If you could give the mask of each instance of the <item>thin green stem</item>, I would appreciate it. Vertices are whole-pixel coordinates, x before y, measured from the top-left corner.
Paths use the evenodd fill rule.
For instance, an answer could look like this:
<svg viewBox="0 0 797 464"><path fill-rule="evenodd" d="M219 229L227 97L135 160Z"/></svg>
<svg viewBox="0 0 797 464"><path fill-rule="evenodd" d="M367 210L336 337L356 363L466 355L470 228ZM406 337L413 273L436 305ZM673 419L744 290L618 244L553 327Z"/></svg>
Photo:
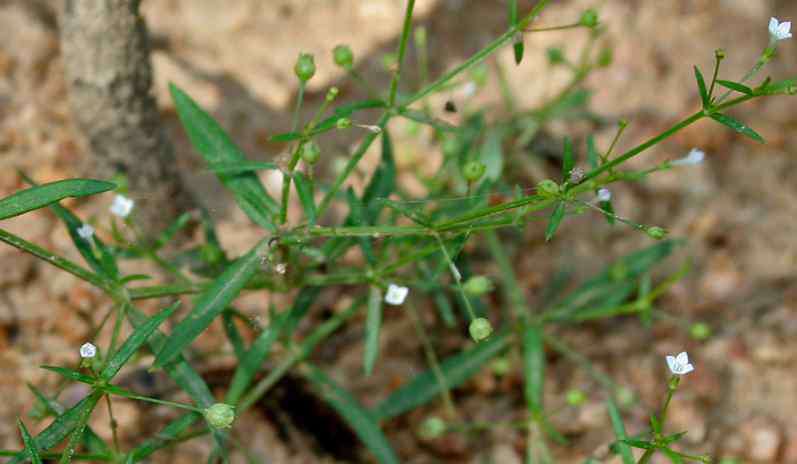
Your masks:
<svg viewBox="0 0 797 464"><path fill-rule="evenodd" d="M439 246L448 265L454 281L456 290L463 301L467 312L471 320L476 319L476 315L469 298L465 292L461 282L461 274L456 266L439 234L435 234L434 236Z"/></svg>
<svg viewBox="0 0 797 464"><path fill-rule="evenodd" d="M114 416L111 402L109 394L105 396L106 403L109 415L110 427L112 431L112 438L115 452L118 454L120 451L118 436L118 424Z"/></svg>
<svg viewBox="0 0 797 464"><path fill-rule="evenodd" d="M391 108L395 105L398 86L403 68L403 64L412 24L412 19L415 2L415 0L407 0L407 4L405 10L404 22L398 48L398 53L397 67L391 80L388 103Z"/></svg>
<svg viewBox="0 0 797 464"><path fill-rule="evenodd" d="M304 97L306 82L300 79L299 87L296 100L292 117L292 132L296 132L298 129L300 112Z"/></svg>
<svg viewBox="0 0 797 464"><path fill-rule="evenodd" d="M450 388L446 378L441 369L440 364L423 323L416 309L410 301L405 307L408 309L415 329L421 341L428 364L436 379L440 387L442 402L449 418L453 420L457 418L458 414L450 393Z"/></svg>
<svg viewBox="0 0 797 464"><path fill-rule="evenodd" d="M581 23L573 23L565 25L558 26L554 26L538 28L530 28L522 30L524 33L553 31L571 29L575 28L584 27Z"/></svg>

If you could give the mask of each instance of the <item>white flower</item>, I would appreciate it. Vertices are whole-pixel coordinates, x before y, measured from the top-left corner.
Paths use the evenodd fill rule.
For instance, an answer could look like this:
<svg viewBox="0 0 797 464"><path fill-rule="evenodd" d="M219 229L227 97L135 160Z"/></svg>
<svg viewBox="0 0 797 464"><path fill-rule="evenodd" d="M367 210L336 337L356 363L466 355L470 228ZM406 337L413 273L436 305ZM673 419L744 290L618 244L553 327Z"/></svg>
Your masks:
<svg viewBox="0 0 797 464"><path fill-rule="evenodd" d="M666 361L668 366L672 373L678 375L684 375L694 370L694 366L689 362L688 355L686 352L681 352L676 356L666 355Z"/></svg>
<svg viewBox="0 0 797 464"><path fill-rule="evenodd" d="M96 353L96 347L92 343L88 342L83 344L80 348L80 356L83 358L91 358L95 357Z"/></svg>
<svg viewBox="0 0 797 464"><path fill-rule="evenodd" d="M91 225L83 223L80 227L76 229L78 236L87 241L90 241L94 234L94 229Z"/></svg>
<svg viewBox="0 0 797 464"><path fill-rule="evenodd" d="M691 165L695 165L699 164L703 162L705 157L705 153L701 150L694 147L687 155L686 157L675 160L671 162L671 165L676 166Z"/></svg>
<svg viewBox="0 0 797 464"><path fill-rule="evenodd" d="M606 202L611 200L612 194L610 190L606 188L600 188L597 193L597 197L598 201L602 202Z"/></svg>
<svg viewBox="0 0 797 464"><path fill-rule="evenodd" d="M387 292L385 296L385 302L392 305L402 305L408 295L409 289L405 287L393 284L390 284L388 288Z"/></svg>
<svg viewBox="0 0 797 464"><path fill-rule="evenodd" d="M125 218L129 215L133 208L135 203L134 200L128 198L121 194L117 194L114 199L112 204L110 208L110 212L118 217Z"/></svg>
<svg viewBox="0 0 797 464"><path fill-rule="evenodd" d="M792 37L792 34L790 33L791 25L790 21L780 23L776 18L772 17L769 23L769 31L772 41L774 42L787 39Z"/></svg>

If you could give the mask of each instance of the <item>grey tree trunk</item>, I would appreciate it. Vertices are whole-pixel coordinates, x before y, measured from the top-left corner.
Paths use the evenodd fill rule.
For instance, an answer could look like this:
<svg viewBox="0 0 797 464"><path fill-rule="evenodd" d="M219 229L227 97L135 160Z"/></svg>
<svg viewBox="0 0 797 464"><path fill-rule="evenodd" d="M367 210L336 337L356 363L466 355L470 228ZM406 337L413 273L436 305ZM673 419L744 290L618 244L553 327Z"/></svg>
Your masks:
<svg viewBox="0 0 797 464"><path fill-rule="evenodd" d="M106 179L119 172L128 175L131 195L136 199L137 216L150 233L163 226L178 213L191 207L192 201L188 191L183 187L175 161L174 150L163 128L155 99L151 91L152 71L146 25L139 11L140 0L66 0L60 29L62 49L71 105L76 122L89 143L93 155L88 170L94 176Z"/></svg>

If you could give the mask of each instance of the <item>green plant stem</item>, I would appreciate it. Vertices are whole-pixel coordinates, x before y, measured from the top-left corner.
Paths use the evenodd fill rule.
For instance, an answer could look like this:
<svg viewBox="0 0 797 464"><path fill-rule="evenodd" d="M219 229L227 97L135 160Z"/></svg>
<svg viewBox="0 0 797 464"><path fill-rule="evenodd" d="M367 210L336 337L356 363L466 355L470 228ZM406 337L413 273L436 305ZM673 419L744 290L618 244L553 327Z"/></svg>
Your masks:
<svg viewBox="0 0 797 464"><path fill-rule="evenodd" d="M467 313L471 320L475 319L476 315L469 298L465 292L461 282L461 275L456 266L439 234L435 234L434 236L437 241L450 270L453 278L456 289L465 306Z"/></svg>
<svg viewBox="0 0 797 464"><path fill-rule="evenodd" d="M109 415L110 427L112 431L112 436L114 451L118 454L120 451L118 436L118 424L114 416L111 402L109 394L105 396L106 403Z"/></svg>
<svg viewBox="0 0 797 464"><path fill-rule="evenodd" d="M296 102L294 108L292 119L292 132L297 132L299 124L299 119L301 107L303 103L304 94L305 92L306 82L300 79Z"/></svg>
<svg viewBox="0 0 797 464"><path fill-rule="evenodd" d="M404 22L398 48L398 56L397 67L391 80L388 102L389 107L393 107L395 105L398 88L398 86L401 76L405 54L412 24L412 19L415 2L415 0L407 0L407 4L405 10Z"/></svg>
<svg viewBox="0 0 797 464"><path fill-rule="evenodd" d="M91 462L100 461L105 462L114 461L114 456L98 453L76 453L72 455L72 460L79 460ZM62 453L58 452L43 452L39 452L41 458L47 460L52 460L61 459ZM0 457L13 457L19 454L21 451L7 450L0 450Z"/></svg>
<svg viewBox="0 0 797 464"><path fill-rule="evenodd" d="M419 314L412 303L408 302L405 306L409 312L415 329L421 341L428 364L436 379L440 387L442 401L448 417L451 421L459 417L450 392L450 388L446 378L440 367L440 364L428 335Z"/></svg>
<svg viewBox="0 0 797 464"><path fill-rule="evenodd" d="M108 393L130 399L168 406L195 412L202 414L204 410L188 404L153 398L140 395L122 390L113 389L109 389Z"/></svg>
<svg viewBox="0 0 797 464"><path fill-rule="evenodd" d="M575 28L584 27L581 23L574 23L570 24L564 25L538 28L530 28L522 30L524 33L541 32L553 31L571 29Z"/></svg>

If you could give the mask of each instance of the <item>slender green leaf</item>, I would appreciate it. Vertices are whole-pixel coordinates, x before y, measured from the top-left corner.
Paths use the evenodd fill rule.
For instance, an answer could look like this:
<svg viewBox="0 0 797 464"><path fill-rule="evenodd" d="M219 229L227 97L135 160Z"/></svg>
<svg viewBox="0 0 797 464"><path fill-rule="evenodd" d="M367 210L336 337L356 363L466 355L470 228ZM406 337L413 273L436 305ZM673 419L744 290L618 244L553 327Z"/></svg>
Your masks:
<svg viewBox="0 0 797 464"><path fill-rule="evenodd" d="M47 370L57 373L65 378L76 381L91 385L95 384L95 378L89 376L81 373L75 370L63 367L56 366L42 365L41 368Z"/></svg>
<svg viewBox="0 0 797 464"><path fill-rule="evenodd" d="M63 414L65 409L60 403L48 397L42 392L30 383L26 383L28 387L34 395L44 406L47 412L55 416L59 416ZM85 443L88 450L102 454L107 454L111 451L106 443L89 427L87 427L84 438Z"/></svg>
<svg viewBox="0 0 797 464"><path fill-rule="evenodd" d="M622 440L622 443L629 445L636 448L644 449L648 450L656 448L656 445L648 441L641 440L628 438Z"/></svg>
<svg viewBox="0 0 797 464"><path fill-rule="evenodd" d="M537 415L541 415L543 411L543 394L545 363L545 359L542 332L542 328L538 325L527 324L523 333L523 367L525 384L524 388L526 403L530 411Z"/></svg>
<svg viewBox="0 0 797 464"><path fill-rule="evenodd" d="M565 182L569 180L571 172L575 165L572 140L568 137L565 137L564 140L563 157L562 172L563 179Z"/></svg>
<svg viewBox="0 0 797 464"><path fill-rule="evenodd" d="M80 197L92 195L112 190L118 187L114 183L97 180L85 179L68 179L40 185L23 190L4 198L0 199L0 219L7 219L34 210L44 207L68 197Z"/></svg>
<svg viewBox="0 0 797 464"><path fill-rule="evenodd" d="M497 334L473 347L446 359L440 364L440 369L446 380L445 384L450 388L454 388L460 385L477 373L483 365L501 352L508 345L509 339L506 333ZM394 392L372 410L373 415L380 421L392 418L426 403L436 397L441 391L440 383L435 375L430 369L418 375Z"/></svg>
<svg viewBox="0 0 797 464"><path fill-rule="evenodd" d="M522 32L517 32L513 46L514 58L516 65L519 65L522 61L524 54L524 45ZM518 9L517 0L509 0L508 5L508 9L509 23L510 27L514 28L518 26Z"/></svg>
<svg viewBox="0 0 797 464"><path fill-rule="evenodd" d="M718 84L729 89L734 90L743 94L748 95L754 95L754 91L749 87L740 83L735 82L731 81L717 79L716 82Z"/></svg>
<svg viewBox="0 0 797 464"><path fill-rule="evenodd" d="M24 424L21 419L17 419L17 423L22 437L24 446L29 458L30 458L32 464L42 464L42 460L40 456L37 448L28 430Z"/></svg>
<svg viewBox="0 0 797 464"><path fill-rule="evenodd" d="M599 155L595 145L594 135L590 134L587 138L587 157L588 163L591 169L597 169L599 166Z"/></svg>
<svg viewBox="0 0 797 464"><path fill-rule="evenodd" d="M197 413L187 413L170 422L164 429L157 433L154 437L147 440L138 446L129 453L127 462L132 463L139 462L144 460L158 450L170 446L177 441L191 425L203 417Z"/></svg>
<svg viewBox="0 0 797 464"><path fill-rule="evenodd" d="M694 72L702 102L704 108L709 108L710 104L711 104L704 78L698 67L694 65Z"/></svg>
<svg viewBox="0 0 797 464"><path fill-rule="evenodd" d="M768 82L757 89L757 92L762 95L775 95L779 94L794 95L797 88L797 79L788 79L780 82L772 83Z"/></svg>
<svg viewBox="0 0 797 464"><path fill-rule="evenodd" d="M765 143L764 139L755 131L741 122L727 115L718 113L713 113L709 116L716 121L732 129L737 132L747 136L756 141L761 143Z"/></svg>
<svg viewBox="0 0 797 464"><path fill-rule="evenodd" d="M276 163L267 162L245 161L236 161L238 162L226 163L219 163L210 165L208 169L218 174L239 174L263 170L275 170L280 168Z"/></svg>
<svg viewBox="0 0 797 464"><path fill-rule="evenodd" d="M260 370L274 343L283 332L282 331L290 314L298 311L295 305L292 310L272 320L269 326L264 329L258 336L252 344L251 348L244 354L235 372L225 399L226 404L236 405L251 382ZM298 309L300 312L303 308Z"/></svg>
<svg viewBox="0 0 797 464"><path fill-rule="evenodd" d="M545 236L545 241L550 241L553 237L561 222L564 217L566 208L566 202L559 202L550 216L548 225L546 229Z"/></svg>
<svg viewBox="0 0 797 464"><path fill-rule="evenodd" d="M245 344L242 336L235 324L233 311L224 311L222 315L224 329L228 339L233 347L234 353L240 364L246 352Z"/></svg>
<svg viewBox="0 0 797 464"><path fill-rule="evenodd" d="M324 400L328 402L343 418L354 431L363 443L375 457L380 464L396 464L400 462L395 452L381 430L375 418L347 391L338 385L320 369L309 365L304 372L314 388Z"/></svg>
<svg viewBox="0 0 797 464"><path fill-rule="evenodd" d="M373 99L371 100L357 101L337 107L334 111L334 115L319 122L313 129L313 134L324 132L335 127L338 120L345 117L349 117L356 111L367 109L382 108L386 107L386 102L381 100Z"/></svg>
<svg viewBox="0 0 797 464"><path fill-rule="evenodd" d="M269 140L273 142L288 142L301 139L303 134L295 132L288 132L274 135L269 137Z"/></svg>
<svg viewBox="0 0 797 464"><path fill-rule="evenodd" d="M379 353L379 338L381 326L382 314L382 293L378 286L371 286L369 293L365 331L364 354L364 371L366 376L370 376Z"/></svg>
<svg viewBox="0 0 797 464"><path fill-rule="evenodd" d="M58 417L47 427L33 439L36 448L41 451L48 450L60 443L79 423L84 414L89 413L94 409L101 396L101 392L95 392L84 398L74 406ZM7 464L18 464L27 459L27 452L23 451L13 457Z"/></svg>
<svg viewBox="0 0 797 464"><path fill-rule="evenodd" d="M624 464L636 464L630 448L624 441L627 439L625 428L621 415L613 399L611 397L607 401L607 408L611 423L616 439L616 446Z"/></svg>
<svg viewBox="0 0 797 464"><path fill-rule="evenodd" d="M188 136L194 147L204 158L210 166L221 164L234 164L247 161L244 154L234 143L218 123L208 114L191 98L174 84L170 84L170 90L178 114ZM256 175L252 172L234 174L218 173L218 177L224 185L232 191L238 204L251 220L257 224L272 231L277 231L271 217L279 212L279 205L270 197Z"/></svg>
<svg viewBox="0 0 797 464"><path fill-rule="evenodd" d="M381 160L362 196L362 202L367 211L366 218L369 224L373 224L384 206L378 199L389 197L396 189L396 166L394 161L392 140L387 129L382 131Z"/></svg>
<svg viewBox="0 0 797 464"><path fill-rule="evenodd" d="M521 64L524 54L524 43L521 35L513 44L514 60L517 65Z"/></svg>
<svg viewBox="0 0 797 464"><path fill-rule="evenodd" d="M105 381L110 381L127 362L140 348L149 338L156 329L167 319L171 316L180 305L180 301L176 301L168 307L142 324L138 325L130 336L119 349L110 359L105 367L100 374L100 378Z"/></svg>
<svg viewBox="0 0 797 464"><path fill-rule="evenodd" d="M94 390L88 398L92 398L93 404L91 408L84 409L79 416L74 428L71 433L66 446L62 451L61 457L58 464L66 464L70 463L75 453L77 447L80 443L87 425L88 421L93 410L99 400L102 396L102 392Z"/></svg>
<svg viewBox="0 0 797 464"><path fill-rule="evenodd" d="M316 208L314 196L314 185L313 181L300 171L296 171L293 176L297 192L305 215L310 225L314 225L316 222Z"/></svg>
<svg viewBox="0 0 797 464"><path fill-rule="evenodd" d="M199 295L194 304L194 308L174 329L163 347L156 356L155 367L163 367L177 357L183 349L192 343L195 338L199 336L239 293L259 268L261 257L269 248L268 239L264 239L251 250L226 269L218 278Z"/></svg>

